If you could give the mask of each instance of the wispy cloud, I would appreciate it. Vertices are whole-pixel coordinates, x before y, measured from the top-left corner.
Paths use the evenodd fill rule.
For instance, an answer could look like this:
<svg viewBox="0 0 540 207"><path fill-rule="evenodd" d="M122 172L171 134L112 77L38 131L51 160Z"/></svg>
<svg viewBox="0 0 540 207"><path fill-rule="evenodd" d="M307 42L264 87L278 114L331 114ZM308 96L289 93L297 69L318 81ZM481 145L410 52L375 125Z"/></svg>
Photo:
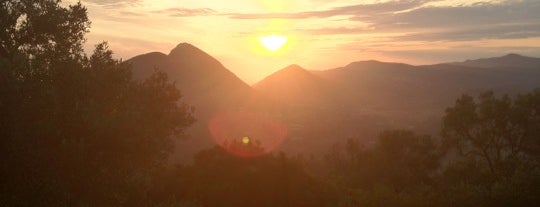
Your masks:
<svg viewBox="0 0 540 207"><path fill-rule="evenodd" d="M323 27L325 28L309 29L300 29L296 31L313 35L324 35L343 34L353 34L370 33L374 31L368 27Z"/></svg>
<svg viewBox="0 0 540 207"><path fill-rule="evenodd" d="M540 23L528 23L526 24L492 25L467 28L438 32L423 32L413 33L396 37L395 40L404 41L465 41L487 39L515 39L535 37L540 37Z"/></svg>
<svg viewBox="0 0 540 207"><path fill-rule="evenodd" d="M110 8L117 8L135 4L136 3L138 3L142 0L83 0L83 2L91 3L103 6Z"/></svg>
<svg viewBox="0 0 540 207"><path fill-rule="evenodd" d="M140 1L141 0L83 0L86 2L91 2L99 4L109 4L126 3L132 3Z"/></svg>
<svg viewBox="0 0 540 207"><path fill-rule="evenodd" d="M475 4L467 6L423 7L405 12L395 13L390 15L376 16L356 15L350 19L353 20L371 23L374 27L381 28L429 28L452 27L474 26L495 25L514 23L526 23L539 22L540 18L540 1L532 0L525 0L523 1L509 1L495 4L487 3Z"/></svg>
<svg viewBox="0 0 540 207"><path fill-rule="evenodd" d="M326 18L330 17L337 16L351 15L360 17L361 16L370 16L374 15L391 13L401 11L412 9L421 6L428 1L422 0L411 0L409 1L395 1L371 4L362 4L332 8L332 9L316 11L310 11L291 13L237 13L227 14L230 18L237 19L268 19L272 18L293 19L316 18Z"/></svg>
<svg viewBox="0 0 540 207"><path fill-rule="evenodd" d="M158 13L168 15L174 17L183 17L200 16L204 16L216 14L216 11L212 9L208 8L190 8L179 7L175 8L170 8L162 10L154 11L154 13Z"/></svg>
<svg viewBox="0 0 540 207"><path fill-rule="evenodd" d="M371 33L393 33L398 34L395 40L426 41L455 41L489 39L506 39L536 37L540 37L540 1L536 0L508 1L493 3L479 3L463 5L443 6L431 6L425 1L394 1L370 4L362 4L339 7L318 11L308 11L292 13L268 13L246 14L228 14L229 18L238 19L263 19L278 18L291 19L324 18L343 16L345 21L352 23L358 22L364 25L355 27L353 23L349 26L314 28L297 28L298 31L314 35L349 35Z"/></svg>

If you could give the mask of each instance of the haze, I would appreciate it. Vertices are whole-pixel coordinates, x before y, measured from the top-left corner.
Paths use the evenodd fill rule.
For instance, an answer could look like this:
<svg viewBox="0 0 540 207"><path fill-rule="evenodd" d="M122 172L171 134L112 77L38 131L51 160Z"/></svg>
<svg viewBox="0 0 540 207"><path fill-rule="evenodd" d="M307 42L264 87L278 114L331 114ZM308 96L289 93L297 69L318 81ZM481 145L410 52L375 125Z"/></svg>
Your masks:
<svg viewBox="0 0 540 207"><path fill-rule="evenodd" d="M339 67L344 63L372 59L393 62L403 62L411 64L427 64L497 56L512 53L538 57L540 52L540 2L532 0L518 1L393 1L309 0L233 0L223 1L201 0L83 0L92 23L86 46L88 51L99 41L107 40L118 58L128 59L136 55L154 51L166 53L179 42L188 42L202 49L217 58L229 69L247 83L252 84L283 67L295 63L307 68L319 70ZM273 34L284 36L290 41L277 53L266 52L258 42L258 38Z"/></svg>
<svg viewBox="0 0 540 207"><path fill-rule="evenodd" d="M90 0L70 2L58 0L1 0L0 6L0 206L83 206L300 207L532 207L540 202L540 1L326 1L322 0L270 1L202 1Z"/></svg>

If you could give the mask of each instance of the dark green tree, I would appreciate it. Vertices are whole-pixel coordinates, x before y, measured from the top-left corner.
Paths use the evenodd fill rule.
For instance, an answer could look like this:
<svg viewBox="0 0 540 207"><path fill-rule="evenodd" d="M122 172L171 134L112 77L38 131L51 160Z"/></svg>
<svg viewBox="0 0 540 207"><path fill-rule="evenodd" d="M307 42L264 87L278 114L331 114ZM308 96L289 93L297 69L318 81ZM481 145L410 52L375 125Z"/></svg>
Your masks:
<svg viewBox="0 0 540 207"><path fill-rule="evenodd" d="M151 182L153 173L165 163L173 148L173 139L182 136L184 129L192 123L191 109L180 102L181 94L163 73L157 73L148 79L140 82L132 79L129 65L114 59L106 43L98 44L89 58L83 51L84 37L90 24L84 7L79 3L64 8L58 0L2 0L0 4L0 91L0 151L2 158L0 165L0 204L8 206L78 206L139 205L144 198L146 186Z"/></svg>

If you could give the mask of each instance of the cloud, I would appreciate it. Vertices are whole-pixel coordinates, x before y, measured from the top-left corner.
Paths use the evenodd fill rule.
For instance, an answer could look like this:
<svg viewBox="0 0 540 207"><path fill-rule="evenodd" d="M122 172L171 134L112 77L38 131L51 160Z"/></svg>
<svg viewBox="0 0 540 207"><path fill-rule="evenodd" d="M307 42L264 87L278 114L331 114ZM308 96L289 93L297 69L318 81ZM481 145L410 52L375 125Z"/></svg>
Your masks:
<svg viewBox="0 0 540 207"><path fill-rule="evenodd" d="M412 1L394 1L370 4L362 4L331 8L327 10L290 13L232 14L228 14L229 18L238 19L260 19L277 18L294 19L317 18L327 18L344 15L349 23L360 23L365 26L356 26L352 25L345 27L304 28L295 30L314 35L332 35L376 33L396 34L395 40L410 41L451 41L493 39L513 39L533 37L540 37L540 1L536 0L506 1L491 3L477 3L464 5L440 6L426 5L427 1Z"/></svg>
<svg viewBox="0 0 540 207"><path fill-rule="evenodd" d="M175 8L171 8L162 10L154 11L154 13L158 13L167 15L175 17L180 17L201 16L206 16L216 14L216 11L212 9L208 8L188 8L179 7Z"/></svg>
<svg viewBox="0 0 540 207"><path fill-rule="evenodd" d="M105 7L106 8L114 9L121 8L129 6L140 3L142 1L140 0L83 0L83 2L88 3L94 4Z"/></svg>
<svg viewBox="0 0 540 207"><path fill-rule="evenodd" d="M324 35L343 34L354 34L369 33L373 31L373 30L368 27L323 27L325 28L309 29L304 29L298 30L296 31L313 35Z"/></svg>
<svg viewBox="0 0 540 207"><path fill-rule="evenodd" d="M123 16L134 17L138 17L147 16L143 13L133 12L129 11L121 11L119 14Z"/></svg>
<svg viewBox="0 0 540 207"><path fill-rule="evenodd" d="M376 17L354 16L351 20L366 22L376 31L398 31L408 33L412 33L398 38L397 40L440 41L478 40L483 39L514 39L540 36L540 5L540 1L528 0L530 1L510 1L497 4L489 4L485 3L468 6L440 7L424 7L405 12L384 16Z"/></svg>
<svg viewBox="0 0 540 207"><path fill-rule="evenodd" d="M467 47L461 47L463 48L441 49L419 50L415 49L409 50L394 50L396 51L385 50L380 52L392 58L401 58L407 60L411 60L418 59L418 57L422 57L421 61L413 63L416 64L433 64L447 62L461 61L469 59L473 59L502 56L507 54L512 53L533 57L540 57L540 47L473 47L475 48Z"/></svg>
<svg viewBox="0 0 540 207"><path fill-rule="evenodd" d="M139 0L84 0L85 2L89 2L103 5L112 4L129 3L133 3L141 1Z"/></svg>
<svg viewBox="0 0 540 207"><path fill-rule="evenodd" d="M292 13L239 13L227 14L230 18L237 19L268 19L272 18L293 19L316 18L326 18L330 17L337 16L351 15L360 17L361 16L366 16L390 13L412 9L421 6L428 1L422 0L410 0L408 1L393 1L380 3L370 4L363 4L353 5L349 6L337 7L327 10L315 11L311 11Z"/></svg>
<svg viewBox="0 0 540 207"><path fill-rule="evenodd" d="M370 23L375 27L380 29L389 28L445 28L452 27L475 26L496 25L512 23L531 23L540 21L540 1L532 0L527 0L523 1L509 1L495 4L485 3L475 4L467 6L423 7L405 12L395 13L390 15L380 16L364 16L357 15L349 19L358 21Z"/></svg>
<svg viewBox="0 0 540 207"><path fill-rule="evenodd" d="M485 26L481 26L462 29L459 29L441 32L432 32L414 33L395 37L395 40L404 41L465 41L485 39L516 39L534 37L540 37L540 23L534 23L526 24L493 25Z"/></svg>

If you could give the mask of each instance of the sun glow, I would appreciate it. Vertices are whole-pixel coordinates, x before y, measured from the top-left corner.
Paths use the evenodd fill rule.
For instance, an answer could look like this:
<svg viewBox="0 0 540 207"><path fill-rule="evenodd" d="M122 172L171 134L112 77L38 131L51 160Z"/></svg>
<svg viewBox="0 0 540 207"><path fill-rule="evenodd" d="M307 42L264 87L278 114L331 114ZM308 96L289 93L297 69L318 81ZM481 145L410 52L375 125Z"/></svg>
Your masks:
<svg viewBox="0 0 540 207"><path fill-rule="evenodd" d="M276 51L280 49L287 41L287 38L283 36L273 35L273 34L269 36L260 37L259 40L262 45L267 49L271 51Z"/></svg>

